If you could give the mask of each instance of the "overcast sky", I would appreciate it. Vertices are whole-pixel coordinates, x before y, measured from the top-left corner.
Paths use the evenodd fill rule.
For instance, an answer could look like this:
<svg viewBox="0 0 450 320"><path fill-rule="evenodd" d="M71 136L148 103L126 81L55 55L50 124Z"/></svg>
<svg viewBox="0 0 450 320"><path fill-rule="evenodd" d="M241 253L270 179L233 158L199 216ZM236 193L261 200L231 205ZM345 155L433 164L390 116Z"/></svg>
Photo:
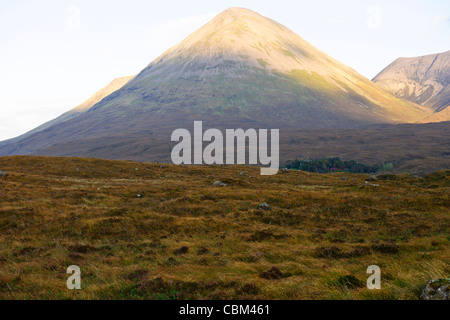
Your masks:
<svg viewBox="0 0 450 320"><path fill-rule="evenodd" d="M398 57L418 56L450 50L450 0L370 0L348 0L344 1L328 0L255 1L168 0L163 1L135 0L118 1L110 0L39 0L0 0L0 141L17 136L75 107L117 77L136 74L167 49L174 45L228 7L246 7L283 24L323 51L353 68L366 77L371 78Z"/></svg>

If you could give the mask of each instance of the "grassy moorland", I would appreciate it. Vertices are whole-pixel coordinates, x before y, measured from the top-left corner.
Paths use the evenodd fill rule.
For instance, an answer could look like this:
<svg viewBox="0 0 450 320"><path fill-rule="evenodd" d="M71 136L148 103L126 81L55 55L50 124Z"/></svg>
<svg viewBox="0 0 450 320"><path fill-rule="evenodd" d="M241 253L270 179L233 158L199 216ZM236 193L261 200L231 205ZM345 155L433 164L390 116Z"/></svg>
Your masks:
<svg viewBox="0 0 450 320"><path fill-rule="evenodd" d="M74 158L0 157L0 169L10 174L0 179L0 299L334 299L417 299L426 280L449 277L450 181L450 171L442 171L420 178L409 175L380 175L377 181L366 182L368 175L340 173L319 175L293 171L270 177L259 176L259 168L239 166L180 166ZM82 290L71 291L66 288L66 268L74 263L82 269ZM367 266L376 264L382 270L382 290L369 290L365 287ZM272 210L262 210L257 207L266 201ZM212 185L218 180L228 185L224 188Z"/></svg>

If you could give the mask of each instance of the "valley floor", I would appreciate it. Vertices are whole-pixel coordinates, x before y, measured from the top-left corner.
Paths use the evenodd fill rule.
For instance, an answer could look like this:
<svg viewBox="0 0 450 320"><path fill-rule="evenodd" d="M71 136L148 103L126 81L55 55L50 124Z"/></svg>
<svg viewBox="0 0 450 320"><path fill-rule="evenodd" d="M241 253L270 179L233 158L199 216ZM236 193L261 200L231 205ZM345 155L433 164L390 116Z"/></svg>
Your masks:
<svg viewBox="0 0 450 320"><path fill-rule="evenodd" d="M8 176L0 178L0 299L377 299L418 299L423 286L428 280L449 277L450 205L450 171L441 171L421 178L409 175L379 175L377 181L366 181L369 175L340 173L319 175L293 171L272 176L259 176L259 168L240 166L179 166L77 158L3 157L0 161L0 170L8 172ZM81 269L82 290L69 291L66 287L66 268L77 264ZM366 289L366 268L377 264L381 269L381 290ZM225 187L213 186L215 181L226 183ZM265 201L271 210L259 209Z"/></svg>

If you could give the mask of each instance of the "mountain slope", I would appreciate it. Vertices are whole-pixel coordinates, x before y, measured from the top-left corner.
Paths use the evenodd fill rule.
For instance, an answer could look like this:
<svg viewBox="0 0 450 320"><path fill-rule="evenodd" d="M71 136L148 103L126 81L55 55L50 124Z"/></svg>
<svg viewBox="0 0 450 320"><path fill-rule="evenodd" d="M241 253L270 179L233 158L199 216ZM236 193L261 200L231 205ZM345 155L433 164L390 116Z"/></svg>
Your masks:
<svg viewBox="0 0 450 320"><path fill-rule="evenodd" d="M450 106L450 50L442 53L412 58L399 58L387 67L372 80L389 92L397 96L430 108L435 112L440 113L426 118L436 120L445 121L450 120L448 116L449 112L444 110Z"/></svg>
<svg viewBox="0 0 450 320"><path fill-rule="evenodd" d="M72 110L73 113L82 113L86 112L99 102L104 98L114 92L120 89L136 76L128 76L124 77L117 78L110 82L107 86L96 93L90 98Z"/></svg>
<svg viewBox="0 0 450 320"><path fill-rule="evenodd" d="M230 8L158 58L127 84L102 100L86 112L73 119L55 125L20 141L20 148L15 149L16 153L38 152L49 145L69 145L74 141L114 140L117 135L132 142L147 136L164 135L168 141L173 129L191 127L194 120L204 120L209 127L226 128L248 127L263 128L348 128L377 123L415 122L428 116L431 112L425 108L402 100L392 96L350 68L328 56L282 25L247 9ZM0 147L0 154L5 154L5 149ZM80 156L88 150L80 149ZM98 148L89 143L91 149Z"/></svg>
<svg viewBox="0 0 450 320"><path fill-rule="evenodd" d="M429 116L424 119L419 121L421 123L441 122L446 121L450 121L450 106L449 106L444 109Z"/></svg>
<svg viewBox="0 0 450 320"><path fill-rule="evenodd" d="M74 118L88 111L97 103L107 96L116 91L122 87L132 79L135 77L133 76L129 76L127 77L123 77L117 78L110 82L107 86L96 93L90 98L75 108L50 121L49 121L30 131L26 133L15 138L0 142L0 146L10 145L11 148L14 148L13 144L43 130L50 128L58 124Z"/></svg>

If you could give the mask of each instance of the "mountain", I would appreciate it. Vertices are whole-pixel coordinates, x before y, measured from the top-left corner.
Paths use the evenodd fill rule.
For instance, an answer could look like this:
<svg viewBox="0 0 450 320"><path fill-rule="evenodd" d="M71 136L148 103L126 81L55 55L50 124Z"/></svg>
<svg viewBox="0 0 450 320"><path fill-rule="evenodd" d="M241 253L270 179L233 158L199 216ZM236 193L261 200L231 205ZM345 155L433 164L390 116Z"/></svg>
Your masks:
<svg viewBox="0 0 450 320"><path fill-rule="evenodd" d="M6 145L10 145L10 148L14 148L14 144L36 133L52 127L58 124L74 118L88 111L97 103L107 96L116 91L122 87L132 79L135 77L133 76L126 77L117 78L110 82L107 86L96 93L90 98L75 108L50 121L49 121L30 131L26 133L15 138L0 142L0 147Z"/></svg>
<svg viewBox="0 0 450 320"><path fill-rule="evenodd" d="M423 56L412 58L400 58L396 60L376 76L373 81L389 92L397 96L427 107L433 110L434 114L422 120L421 122L429 122L446 121L450 120L450 109L448 109L450 105L450 50L442 53Z"/></svg>
<svg viewBox="0 0 450 320"><path fill-rule="evenodd" d="M380 123L412 123L429 116L430 109L396 98L350 68L317 49L287 28L248 9L230 8L222 13L174 47L165 52L126 84L77 116L52 125L15 142L13 149L9 144L0 148L0 154L20 154L93 155L99 157L139 159L140 155L132 152L122 153L120 146L130 146L139 141L145 143L149 137L162 141L163 145L148 145L144 152L150 153L153 148L167 148L171 132L178 128L191 128L195 119L205 121L205 126L219 128L291 128L302 129L325 128L351 128Z"/></svg>
<svg viewBox="0 0 450 320"><path fill-rule="evenodd" d="M442 110L431 115L418 122L423 123L439 122L450 121L450 106L448 106Z"/></svg>

